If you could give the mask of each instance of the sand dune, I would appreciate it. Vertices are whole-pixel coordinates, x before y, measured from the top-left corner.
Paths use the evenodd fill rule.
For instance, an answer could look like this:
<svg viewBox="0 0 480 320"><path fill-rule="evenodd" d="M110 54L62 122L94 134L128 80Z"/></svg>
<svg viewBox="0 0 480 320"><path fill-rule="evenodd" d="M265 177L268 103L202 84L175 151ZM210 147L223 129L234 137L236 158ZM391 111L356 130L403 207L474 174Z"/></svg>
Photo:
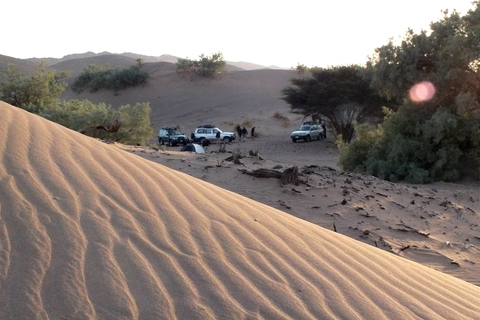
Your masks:
<svg viewBox="0 0 480 320"><path fill-rule="evenodd" d="M301 220L278 210L84 136L4 103L0 103L0 148L2 157L0 167L0 319L441 319L473 319L480 317L480 288L473 285Z"/></svg>

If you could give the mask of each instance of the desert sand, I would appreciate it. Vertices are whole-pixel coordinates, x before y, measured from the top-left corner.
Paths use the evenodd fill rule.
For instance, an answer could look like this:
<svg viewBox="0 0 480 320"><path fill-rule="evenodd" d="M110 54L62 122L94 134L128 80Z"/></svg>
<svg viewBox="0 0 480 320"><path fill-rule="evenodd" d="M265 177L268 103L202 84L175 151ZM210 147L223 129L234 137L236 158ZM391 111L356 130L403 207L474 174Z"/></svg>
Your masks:
<svg viewBox="0 0 480 320"><path fill-rule="evenodd" d="M457 189L454 196L446 191L392 184L371 178L342 173L334 167L311 166L309 171L303 171L303 183L271 188L278 180L251 177L223 159L228 154L209 152L206 156L108 144L89 138L7 104L0 102L0 183L0 319L474 319L480 317L480 288L474 284L405 258L400 255L422 255L422 246L437 246L456 253L454 268L465 264L477 247L461 249L451 234L468 232L469 242L479 241L474 235L479 225L464 226L464 222L475 223L478 211L478 193L471 195L473 188ZM388 239L394 225L407 241L416 241L418 250L411 246L396 253L384 251L380 246L398 247ZM242 169L283 166L278 159L269 159L266 147L263 159L244 156ZM357 239L318 225L323 219L335 218L336 228L357 234ZM258 139L229 147L252 149L262 141L261 134ZM211 183L214 177L232 187L231 191ZM299 159L312 151L306 145L299 145ZM388 224L378 213L377 207L391 215ZM444 237L435 234L442 225L447 227ZM145 157L172 164L175 170ZM348 219L353 215L360 216L361 221ZM296 203L304 203L304 209L297 209ZM235 184L231 179L249 182ZM199 180L192 172L203 174ZM378 239L385 231L384 242Z"/></svg>

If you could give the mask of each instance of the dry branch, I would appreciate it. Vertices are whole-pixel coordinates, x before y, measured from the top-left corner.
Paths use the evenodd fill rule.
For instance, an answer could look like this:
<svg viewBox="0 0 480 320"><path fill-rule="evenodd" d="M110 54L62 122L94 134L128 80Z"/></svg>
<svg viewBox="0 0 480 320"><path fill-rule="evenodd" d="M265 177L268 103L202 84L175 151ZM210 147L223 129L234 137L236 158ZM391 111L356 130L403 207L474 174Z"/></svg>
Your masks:
<svg viewBox="0 0 480 320"><path fill-rule="evenodd" d="M300 181L298 177L299 176L298 169L295 165L293 167L285 169L284 171L278 171L278 170L262 168L253 170L239 169L239 171L252 176L262 178L273 178L280 179L283 185L288 184L293 184L297 185Z"/></svg>
<svg viewBox="0 0 480 320"><path fill-rule="evenodd" d="M83 134L97 130L103 130L107 132L112 133L118 132L118 131L121 126L121 121L118 119L117 119L109 126L100 125L90 126L79 130L79 132Z"/></svg>

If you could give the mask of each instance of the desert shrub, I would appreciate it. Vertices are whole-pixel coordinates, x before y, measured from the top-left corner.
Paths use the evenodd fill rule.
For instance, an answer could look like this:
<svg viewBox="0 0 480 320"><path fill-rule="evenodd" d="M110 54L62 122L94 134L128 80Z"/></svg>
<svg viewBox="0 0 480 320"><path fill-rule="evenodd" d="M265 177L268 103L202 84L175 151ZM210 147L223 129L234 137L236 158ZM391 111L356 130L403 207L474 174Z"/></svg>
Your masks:
<svg viewBox="0 0 480 320"><path fill-rule="evenodd" d="M342 137L338 135L336 143L339 150L339 163L342 168L347 171L362 172L366 171L365 165L369 152L372 150L381 137L382 131L381 127L378 128L374 128L368 124L364 123L365 124L355 124L356 139L350 143L346 143Z"/></svg>
<svg viewBox="0 0 480 320"><path fill-rule="evenodd" d="M79 101L81 100L71 100L67 101L63 101L56 105L48 108L43 108L37 112L39 115L73 130L78 131L93 125L107 125L114 121L116 116L115 111L108 105L101 103L97 105L87 100ZM100 138L104 137L98 132L92 132L91 136Z"/></svg>
<svg viewBox="0 0 480 320"><path fill-rule="evenodd" d="M193 60L186 58L185 59L179 58L176 64L177 69L177 73L182 74L195 74L199 75L203 77L213 77L220 74L224 73L226 69L226 63L221 52L217 53L211 55L213 56L206 56L203 54L199 56L199 60Z"/></svg>
<svg viewBox="0 0 480 320"><path fill-rule="evenodd" d="M479 143L480 125L478 121L463 118L446 109L437 109L429 118L424 115L426 108L422 108L412 105L404 105L396 112L387 117L377 130L367 129L363 126L358 126L359 132L353 143L340 145L340 164L345 170L354 171L362 171L380 178L392 181L405 181L415 183L429 183L435 181L455 181L467 175L479 177L480 151ZM472 136L476 137L473 141Z"/></svg>
<svg viewBox="0 0 480 320"><path fill-rule="evenodd" d="M91 137L118 141L122 143L144 145L151 137L153 133L150 122L150 107L148 103L138 103L134 105L125 105L116 110L110 106L103 103L97 105L87 100L71 100L64 101L52 107L38 109L38 114L43 117L76 131L80 131ZM119 126L115 127L118 122Z"/></svg>
<svg viewBox="0 0 480 320"><path fill-rule="evenodd" d="M108 89L116 92L130 87L145 83L147 80L149 75L143 68L143 63L139 58L136 65L121 69L113 69L108 66L100 66L90 65L86 68L85 68L83 73L77 77L72 85L72 90L77 93L79 93L87 89L91 92L95 92L101 89Z"/></svg>
<svg viewBox="0 0 480 320"><path fill-rule="evenodd" d="M51 106L58 102L60 96L67 86L66 82L59 82L63 78L68 74L47 70L44 63L40 63L36 72L30 75L23 75L12 65L8 65L8 67L2 71L2 77L3 81L0 84L0 100L4 101L14 106L24 108L33 108L34 105L41 109L41 106Z"/></svg>
<svg viewBox="0 0 480 320"><path fill-rule="evenodd" d="M150 117L151 109L149 103L137 103L134 105L126 105L119 107L118 114L122 124L120 129L116 135L121 142L129 144L134 144L143 145L153 136L153 129L151 128Z"/></svg>

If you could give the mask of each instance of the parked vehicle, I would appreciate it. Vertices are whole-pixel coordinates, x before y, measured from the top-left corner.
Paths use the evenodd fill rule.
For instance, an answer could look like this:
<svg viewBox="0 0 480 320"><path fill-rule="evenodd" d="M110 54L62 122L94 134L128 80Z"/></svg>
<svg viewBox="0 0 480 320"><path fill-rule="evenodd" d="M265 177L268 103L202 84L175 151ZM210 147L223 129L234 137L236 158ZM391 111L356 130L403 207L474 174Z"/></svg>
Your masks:
<svg viewBox="0 0 480 320"><path fill-rule="evenodd" d="M228 143L236 139L236 134L231 132L225 132L213 125L203 125L196 128L192 136L195 142L198 142L203 145L204 141L207 140L210 142L213 142L219 139L227 143ZM217 138L218 133L219 133L219 137Z"/></svg>
<svg viewBox="0 0 480 320"><path fill-rule="evenodd" d="M189 140L187 136L182 133L175 127L162 127L158 135L159 143L163 145L167 144L170 146L175 146L178 144L184 144L188 142L189 142Z"/></svg>
<svg viewBox="0 0 480 320"><path fill-rule="evenodd" d="M293 142L297 142L299 140L303 140L307 142L308 142L315 139L316 140L323 138L323 130L320 124L302 124L300 128L297 130L292 132L291 134L291 138Z"/></svg>

